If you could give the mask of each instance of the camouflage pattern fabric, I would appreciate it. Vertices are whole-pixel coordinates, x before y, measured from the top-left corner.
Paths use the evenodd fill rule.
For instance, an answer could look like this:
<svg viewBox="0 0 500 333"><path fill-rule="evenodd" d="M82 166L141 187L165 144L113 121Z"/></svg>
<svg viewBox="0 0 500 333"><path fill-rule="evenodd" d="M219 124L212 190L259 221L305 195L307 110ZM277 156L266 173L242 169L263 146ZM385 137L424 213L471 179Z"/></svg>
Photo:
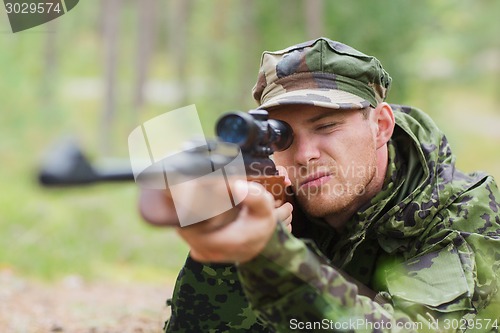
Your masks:
<svg viewBox="0 0 500 333"><path fill-rule="evenodd" d="M277 105L296 104L309 104L338 109L361 109L370 105L375 108L380 102L385 100L392 79L375 57L369 56L346 45L326 38L321 38L292 46L283 50L263 53L257 82L253 89L253 97L263 110Z"/></svg>
<svg viewBox="0 0 500 333"><path fill-rule="evenodd" d="M339 236L331 227L319 220L296 220L294 211L293 230L301 230L301 240L279 226L262 253L253 260L237 267L230 265L202 265L188 259L178 279L172 302L173 314L166 332L271 332L310 331L409 332L464 331L497 332L500 319L500 304L498 292L500 257L500 195L493 178L481 173L464 174L455 169L453 156L445 137L426 114L414 108L394 106L397 127L389 146L389 164L384 186L367 207L353 216L345 232ZM359 294L357 286L343 278L337 267L378 293L374 301Z"/></svg>
<svg viewBox="0 0 500 333"><path fill-rule="evenodd" d="M257 321L255 313L251 309L241 287L237 274L235 266L230 264L221 264L203 265L188 257L185 264L178 277L174 292L173 300L168 300L166 304L171 306L172 314L165 326L166 332L214 332L270 332Z"/></svg>
<svg viewBox="0 0 500 333"><path fill-rule="evenodd" d="M307 224L306 232L318 249L313 252L300 240L280 229L263 252L254 260L239 267L240 280L248 298L259 316L278 331L290 331L290 321L319 322L326 319L340 326L344 323L357 323L353 330L366 331L399 331L437 331L437 324L444 330L447 323L486 318L491 319L489 327L482 327L482 331L496 331L500 315L497 290L500 272L500 194L492 178L484 174L475 173L467 175L455 170L453 157L445 137L435 126L428 116L416 109L394 106L397 128L389 145L390 159L384 187L367 208L357 213L348 224L348 230L340 236L322 221ZM334 267L338 267L379 293L374 301L357 294L357 286L346 281Z"/></svg>

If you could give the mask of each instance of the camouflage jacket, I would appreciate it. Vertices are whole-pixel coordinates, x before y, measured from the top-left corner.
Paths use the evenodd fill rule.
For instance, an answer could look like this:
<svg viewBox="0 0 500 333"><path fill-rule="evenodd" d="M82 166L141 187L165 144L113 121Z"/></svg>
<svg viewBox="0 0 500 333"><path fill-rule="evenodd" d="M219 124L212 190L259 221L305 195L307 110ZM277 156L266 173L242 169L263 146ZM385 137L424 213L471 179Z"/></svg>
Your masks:
<svg viewBox="0 0 500 333"><path fill-rule="evenodd" d="M202 265L189 258L178 277L172 301L172 315L166 326L166 332L225 332L358 331L362 332L409 331L497 331L500 319L500 301L497 293L500 271L500 194L492 177L479 173L465 174L455 169L453 156L445 137L427 115L417 109L393 106L397 125L389 147L389 162L384 187L348 224L347 230L340 235L324 222L295 216L293 222L294 236L279 225L275 233L261 254L248 263L238 265ZM377 293L373 299L362 295L358 288L361 283ZM359 282L354 283L345 273Z"/></svg>

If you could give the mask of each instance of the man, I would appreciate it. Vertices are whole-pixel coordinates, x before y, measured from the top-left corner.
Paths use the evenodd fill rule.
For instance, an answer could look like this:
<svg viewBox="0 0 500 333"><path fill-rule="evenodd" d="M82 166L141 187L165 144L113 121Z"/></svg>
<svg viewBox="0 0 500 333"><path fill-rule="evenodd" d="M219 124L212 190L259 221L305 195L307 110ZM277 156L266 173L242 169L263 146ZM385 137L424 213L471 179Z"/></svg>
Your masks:
<svg viewBox="0 0 500 333"><path fill-rule="evenodd" d="M290 123L294 133L294 141L288 149L274 155L275 162L286 170L294 195L289 202L275 209L272 196L257 184L248 184L249 190L234 221L220 226L225 215L177 230L191 247L190 256L179 276L172 300L172 315L166 331L208 332L370 331L452 331L470 329L497 331L500 311L498 295L500 256L500 195L492 177L477 173L466 175L455 169L453 156L445 137L426 114L416 109L384 103L392 79L377 60L336 41L320 38L279 51L263 53L259 77L252 93L262 109L269 110L270 117ZM173 207L163 193L144 190L141 197L141 213L152 223L162 224L176 219ZM244 183L237 183L234 195L244 197ZM292 234L286 229L292 213Z"/></svg>

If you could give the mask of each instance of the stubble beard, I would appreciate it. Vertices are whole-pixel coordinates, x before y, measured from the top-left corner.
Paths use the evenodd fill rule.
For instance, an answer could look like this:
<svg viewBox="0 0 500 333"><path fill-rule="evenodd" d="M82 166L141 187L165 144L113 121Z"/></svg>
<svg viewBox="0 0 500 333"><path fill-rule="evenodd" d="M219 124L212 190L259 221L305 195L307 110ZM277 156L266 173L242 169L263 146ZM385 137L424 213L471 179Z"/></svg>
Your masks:
<svg viewBox="0 0 500 333"><path fill-rule="evenodd" d="M338 174L334 175L328 182L319 187L300 188L294 192L298 203L305 212L311 216L317 218L324 218L328 216L343 215L347 212L351 211L360 207L370 198L370 185L375 178L376 170L376 165L374 161L367 168L365 174L358 178L354 177L348 178Z"/></svg>

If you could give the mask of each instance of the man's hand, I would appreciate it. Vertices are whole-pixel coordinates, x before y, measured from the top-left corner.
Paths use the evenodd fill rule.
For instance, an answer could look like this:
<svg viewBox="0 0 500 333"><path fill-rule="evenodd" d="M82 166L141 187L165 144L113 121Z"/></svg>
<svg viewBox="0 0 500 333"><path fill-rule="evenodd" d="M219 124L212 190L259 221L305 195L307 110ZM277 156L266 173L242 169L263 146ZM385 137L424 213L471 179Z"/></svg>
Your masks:
<svg viewBox="0 0 500 333"><path fill-rule="evenodd" d="M251 182L241 182L236 187L234 195L244 199L238 206L224 213L205 221L184 227L178 228L178 232L191 247L191 256L199 261L222 262L244 262L253 258L265 247L273 232L278 221L284 224L290 232L293 206L288 202L275 202L271 194L266 191L261 185ZM179 221L172 198L168 190L141 189L139 201L139 209L142 216L147 222L157 226L180 226ZM278 167L279 173L285 176L285 187L291 184L283 167ZM275 208L277 204L281 205Z"/></svg>
<svg viewBox="0 0 500 333"><path fill-rule="evenodd" d="M171 190L145 189L141 189L139 196L139 211L144 220L149 223L156 226L180 226L179 221L170 191ZM291 214L287 215L288 209L283 209L284 213L282 213L278 216L280 221L291 231L291 222L292 218ZM284 186L287 187L292 185L285 168L280 166L276 166L279 174L285 177ZM289 206L285 203L276 201L275 206Z"/></svg>
<svg viewBox="0 0 500 333"><path fill-rule="evenodd" d="M235 208L225 213L205 221L177 229L181 237L190 245L192 259L203 262L235 262L242 263L250 260L261 252L271 237L279 220L289 225L291 221L292 204L286 203L278 208L274 208L274 198L262 186L256 183L239 181L235 183L234 195L240 198L244 197L243 201ZM245 197L246 187L248 185L248 192Z"/></svg>
<svg viewBox="0 0 500 333"><path fill-rule="evenodd" d="M144 220L153 225L158 226L179 226L179 221L172 198L168 190L145 189L141 189L139 197L139 210Z"/></svg>

